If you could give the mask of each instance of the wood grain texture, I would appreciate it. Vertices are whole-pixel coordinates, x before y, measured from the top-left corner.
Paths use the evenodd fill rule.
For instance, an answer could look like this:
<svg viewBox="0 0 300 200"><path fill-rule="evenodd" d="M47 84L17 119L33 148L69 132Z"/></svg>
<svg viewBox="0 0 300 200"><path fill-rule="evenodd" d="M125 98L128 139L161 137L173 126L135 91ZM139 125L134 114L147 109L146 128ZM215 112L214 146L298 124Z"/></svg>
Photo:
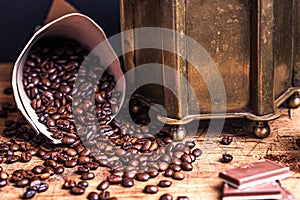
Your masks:
<svg viewBox="0 0 300 200"><path fill-rule="evenodd" d="M173 184L170 188L159 188L159 192L153 195L145 194L142 191L146 184L156 184L162 179L171 179L162 177L161 173L157 178L152 179L146 183L135 181L134 187L127 189L117 185L111 186L108 190L114 196L121 200L136 199L159 199L159 196L165 193L172 193L175 200L177 195L185 195L189 196L191 200L212 200L221 198L222 181L218 177L218 172L264 158L267 154L275 156L275 155L288 156L291 162L284 160L285 164L292 166L297 171L292 171L292 177L282 181L290 191L300 200L300 166L299 158L300 148L300 109L291 110L289 116L287 108L282 108L282 117L277 120L270 123L272 134L267 138L262 140L258 139L251 135L252 123L245 120L231 120L226 122L222 135L229 134L234 136L234 141L228 146L221 145L218 141L213 149L204 159L199 159L195 162L193 171L186 173L186 178L182 181L178 181L172 180ZM46 181L49 185L49 189L45 192L36 195L33 199L43 199L47 200L56 199L86 199L89 192L95 191L98 184L105 178L108 173L106 168L100 168L95 172L96 178L88 183L91 184L83 195L76 196L70 195L68 190L61 189L63 183L63 179L69 177L79 180L79 175L73 173L72 169L68 169L63 175L55 175ZM2 91L6 87L10 86L11 64L0 65L0 105L4 102L13 101L12 95L4 95ZM0 199L16 199L21 197L25 189L17 188L13 187L11 182L9 185L0 189ZM1 164L2 168L10 174L17 169L30 169L35 165L42 164L41 160L34 158L30 163L16 163L11 165ZM231 163L225 164L220 162L221 155L226 152L231 154L235 157ZM200 137L194 138L200 148L205 139L205 135L201 135ZM2 136L2 132L4 125L4 120L0 118L0 126L1 140L6 139ZM10 118L17 118L20 114L16 113ZM199 133L205 129L200 128Z"/></svg>

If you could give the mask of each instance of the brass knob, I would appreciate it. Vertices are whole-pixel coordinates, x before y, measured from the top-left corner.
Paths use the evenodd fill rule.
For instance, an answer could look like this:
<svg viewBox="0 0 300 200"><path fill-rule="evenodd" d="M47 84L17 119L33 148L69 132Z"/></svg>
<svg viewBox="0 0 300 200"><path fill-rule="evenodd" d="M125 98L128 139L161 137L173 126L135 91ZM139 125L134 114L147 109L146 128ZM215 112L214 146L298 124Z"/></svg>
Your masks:
<svg viewBox="0 0 300 200"><path fill-rule="evenodd" d="M269 136L270 132L270 125L269 127L268 122L264 122L258 121L260 122L257 122L253 129L253 133L259 138L267 138L265 137Z"/></svg>
<svg viewBox="0 0 300 200"><path fill-rule="evenodd" d="M300 105L300 97L298 92L296 92L296 93L292 95L292 96L288 98L286 102L288 107L291 108L298 108Z"/></svg>

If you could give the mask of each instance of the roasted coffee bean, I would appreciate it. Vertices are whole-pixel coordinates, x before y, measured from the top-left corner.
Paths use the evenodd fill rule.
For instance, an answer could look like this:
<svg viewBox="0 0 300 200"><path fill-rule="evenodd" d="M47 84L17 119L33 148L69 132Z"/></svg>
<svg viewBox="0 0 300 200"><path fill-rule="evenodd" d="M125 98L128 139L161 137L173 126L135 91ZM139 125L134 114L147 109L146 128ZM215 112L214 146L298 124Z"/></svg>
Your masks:
<svg viewBox="0 0 300 200"><path fill-rule="evenodd" d="M71 190L71 193L77 195L83 194L85 192L85 188L75 186L75 188L74 186Z"/></svg>
<svg viewBox="0 0 300 200"><path fill-rule="evenodd" d="M197 148L193 150L192 153L195 157L198 157L202 155L202 151L198 148Z"/></svg>
<svg viewBox="0 0 300 200"><path fill-rule="evenodd" d="M78 164L82 165L86 164L90 162L90 158L87 156L83 156L79 157L77 161L78 163Z"/></svg>
<svg viewBox="0 0 300 200"><path fill-rule="evenodd" d="M40 165L36 166L32 169L32 171L33 173L37 174L41 174L43 170L45 167Z"/></svg>
<svg viewBox="0 0 300 200"><path fill-rule="evenodd" d="M172 169L168 169L164 172L164 176L167 177L171 177L173 175L174 171Z"/></svg>
<svg viewBox="0 0 300 200"><path fill-rule="evenodd" d="M172 174L172 178L176 180L183 180L185 177L183 173L181 172L175 172Z"/></svg>
<svg viewBox="0 0 300 200"><path fill-rule="evenodd" d="M122 177L120 176L114 175L110 175L107 177L107 181L111 184L117 184L121 183L122 179Z"/></svg>
<svg viewBox="0 0 300 200"><path fill-rule="evenodd" d="M189 154L183 154L181 157L182 162L186 162L191 163L192 161L192 160Z"/></svg>
<svg viewBox="0 0 300 200"><path fill-rule="evenodd" d="M162 197L161 195L159 200L172 200L173 198L171 194L165 193L167 194L163 194Z"/></svg>
<svg viewBox="0 0 300 200"><path fill-rule="evenodd" d="M101 200L105 200L110 199L110 192L106 191L102 191L101 193L100 191L99 197Z"/></svg>
<svg viewBox="0 0 300 200"><path fill-rule="evenodd" d="M24 187L28 185L29 184L29 180L27 179L24 179L20 180L16 182L16 186L20 187Z"/></svg>
<svg viewBox="0 0 300 200"><path fill-rule="evenodd" d="M5 118L9 115L8 114L7 110L0 110L0 118Z"/></svg>
<svg viewBox="0 0 300 200"><path fill-rule="evenodd" d="M9 95L13 94L13 89L10 87L8 87L4 89L3 93Z"/></svg>
<svg viewBox="0 0 300 200"><path fill-rule="evenodd" d="M20 157L19 155L10 155L12 156L8 156L5 162L5 163L10 164L14 163L19 161Z"/></svg>
<svg viewBox="0 0 300 200"><path fill-rule="evenodd" d="M230 136L226 135L228 136L223 136L221 142L221 144L225 145L229 145L233 140L233 138L234 137Z"/></svg>
<svg viewBox="0 0 300 200"><path fill-rule="evenodd" d="M68 168L72 168L76 166L77 164L77 160L73 159L71 160L69 160L64 163L64 166Z"/></svg>
<svg viewBox="0 0 300 200"><path fill-rule="evenodd" d="M50 173L43 173L39 176L41 180L45 180L49 178L51 175Z"/></svg>
<svg viewBox="0 0 300 200"><path fill-rule="evenodd" d="M37 186L41 184L41 181L39 177L36 176L30 179L30 183L29 186L32 187Z"/></svg>
<svg viewBox="0 0 300 200"><path fill-rule="evenodd" d="M177 200L188 200L190 199L186 196L179 196L178 195Z"/></svg>
<svg viewBox="0 0 300 200"><path fill-rule="evenodd" d="M109 181L103 181L98 185L97 189L103 191L107 189L108 189L108 188L110 185Z"/></svg>
<svg viewBox="0 0 300 200"><path fill-rule="evenodd" d="M1 172L0 175L0 179L4 180L8 179L9 175L5 172Z"/></svg>
<svg viewBox="0 0 300 200"><path fill-rule="evenodd" d="M89 168L84 166L82 166L78 167L78 171L77 169L78 174L82 174L86 172L89 172L90 169Z"/></svg>
<svg viewBox="0 0 300 200"><path fill-rule="evenodd" d="M185 171L190 171L194 168L193 167L190 163L186 162L183 162L181 165L181 169Z"/></svg>
<svg viewBox="0 0 300 200"><path fill-rule="evenodd" d="M83 173L81 176L81 179L85 180L89 180L94 179L95 175L93 172L85 172L87 173Z"/></svg>
<svg viewBox="0 0 300 200"><path fill-rule="evenodd" d="M172 182L167 180L161 180L158 184L159 187L165 188L166 187L170 187L172 184Z"/></svg>
<svg viewBox="0 0 300 200"><path fill-rule="evenodd" d="M233 157L231 154L223 154L222 157L221 162L226 163L228 163L232 161Z"/></svg>
<svg viewBox="0 0 300 200"><path fill-rule="evenodd" d="M54 160L49 160L45 161L44 165L47 166L54 168L58 165L57 164Z"/></svg>
<svg viewBox="0 0 300 200"><path fill-rule="evenodd" d="M86 188L90 185L89 184L87 181L80 181L79 183L78 181L77 187L81 187Z"/></svg>
<svg viewBox="0 0 300 200"><path fill-rule="evenodd" d="M196 144L195 143L194 141L186 141L185 146L186 146L192 149L193 148L194 148Z"/></svg>
<svg viewBox="0 0 300 200"><path fill-rule="evenodd" d="M144 181L144 182L149 180L150 176L148 173L140 173L136 174L136 175L135 179L139 181Z"/></svg>
<svg viewBox="0 0 300 200"><path fill-rule="evenodd" d="M35 196L36 193L35 190L29 189L27 189L23 196L23 198L28 199L29 199Z"/></svg>
<svg viewBox="0 0 300 200"><path fill-rule="evenodd" d="M158 176L159 174L158 170L154 169L150 169L149 171L148 169L148 174L149 174L151 178L154 178Z"/></svg>
<svg viewBox="0 0 300 200"><path fill-rule="evenodd" d="M57 174L62 174L64 171L65 170L63 166L58 166L54 168L54 173Z"/></svg>
<svg viewBox="0 0 300 200"><path fill-rule="evenodd" d="M145 185L144 191L145 193L150 194L154 194L158 192L158 187L154 185L147 185L146 187Z"/></svg>
<svg viewBox="0 0 300 200"><path fill-rule="evenodd" d="M51 167L45 167L42 171L42 173L49 173L51 176L55 174L54 169Z"/></svg>
<svg viewBox="0 0 300 200"><path fill-rule="evenodd" d="M7 184L7 180L4 180L0 179L0 188L6 186Z"/></svg>
<svg viewBox="0 0 300 200"><path fill-rule="evenodd" d="M66 189L70 189L76 186L76 184L75 180L69 179L67 181L66 179L63 185L63 188Z"/></svg>
<svg viewBox="0 0 300 200"><path fill-rule="evenodd" d="M173 170L175 172L181 171L181 167L178 165L173 163L169 165L169 168Z"/></svg>
<svg viewBox="0 0 300 200"><path fill-rule="evenodd" d="M122 186L125 187L132 187L134 184L134 180L131 178L130 178L124 177L126 178L123 178L122 182Z"/></svg>
<svg viewBox="0 0 300 200"><path fill-rule="evenodd" d="M166 162L159 162L158 167L159 167L159 171L164 171L168 168L169 164Z"/></svg>
<svg viewBox="0 0 300 200"><path fill-rule="evenodd" d="M98 193L96 192L90 192L87 198L89 199L87 200L99 200L100 198Z"/></svg>
<svg viewBox="0 0 300 200"><path fill-rule="evenodd" d="M77 155L77 151L75 149L69 148L68 149L66 152L67 155L73 157Z"/></svg>
<svg viewBox="0 0 300 200"><path fill-rule="evenodd" d="M47 183L43 182L39 185L39 186L36 191L39 192L43 192L47 190L49 186L48 185Z"/></svg>
<svg viewBox="0 0 300 200"><path fill-rule="evenodd" d="M32 158L32 154L31 154L27 152L22 152L20 159L21 162L29 162Z"/></svg>

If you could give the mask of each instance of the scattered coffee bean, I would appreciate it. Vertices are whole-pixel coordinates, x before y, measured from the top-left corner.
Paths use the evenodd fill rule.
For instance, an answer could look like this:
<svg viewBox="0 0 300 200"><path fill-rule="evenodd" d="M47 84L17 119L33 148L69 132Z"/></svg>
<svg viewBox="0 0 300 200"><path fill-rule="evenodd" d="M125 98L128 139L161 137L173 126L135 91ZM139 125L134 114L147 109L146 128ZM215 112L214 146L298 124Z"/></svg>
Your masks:
<svg viewBox="0 0 300 200"><path fill-rule="evenodd" d="M107 177L107 181L111 184L117 184L121 183L122 179L122 177L120 176L114 175L110 175Z"/></svg>
<svg viewBox="0 0 300 200"><path fill-rule="evenodd" d="M221 144L225 145L229 145L233 140L233 138L234 137L230 136L226 135L228 136L223 136L221 142Z"/></svg>
<svg viewBox="0 0 300 200"><path fill-rule="evenodd" d="M188 162L183 162L181 165L181 169L185 171L192 171L193 167L192 164L191 164Z"/></svg>
<svg viewBox="0 0 300 200"><path fill-rule="evenodd" d="M171 194L163 194L162 197L161 195L159 200L172 200L173 198Z"/></svg>
<svg viewBox="0 0 300 200"><path fill-rule="evenodd" d="M3 187L7 185L7 180L4 180L0 179L0 187Z"/></svg>
<svg viewBox="0 0 300 200"><path fill-rule="evenodd" d="M103 191L107 189L108 189L109 185L110 187L110 182L108 181L103 181L98 185L97 189Z"/></svg>
<svg viewBox="0 0 300 200"><path fill-rule="evenodd" d="M110 199L110 192L106 191L102 191L103 192L100 192L99 197L101 200L104 199L102 200Z"/></svg>
<svg viewBox="0 0 300 200"><path fill-rule="evenodd" d="M177 200L188 200L190 199L186 196L179 196L178 195Z"/></svg>
<svg viewBox="0 0 300 200"><path fill-rule="evenodd" d="M64 171L64 167L62 166L58 166L54 168L55 175L56 174L62 174Z"/></svg>
<svg viewBox="0 0 300 200"><path fill-rule="evenodd" d="M87 198L89 199L87 200L99 200L100 198L98 193L96 192L90 192Z"/></svg>
<svg viewBox="0 0 300 200"><path fill-rule="evenodd" d="M167 177L171 177L173 175L174 171L172 169L168 169L164 172L164 176Z"/></svg>
<svg viewBox="0 0 300 200"><path fill-rule="evenodd" d="M150 194L154 194L158 192L158 187L154 185L147 185L146 187L145 185L144 191L145 193Z"/></svg>
<svg viewBox="0 0 300 200"><path fill-rule="evenodd" d="M85 189L84 188L75 186L75 188L74 186L71 190L71 193L77 195L83 194L85 191Z"/></svg>
<svg viewBox="0 0 300 200"><path fill-rule="evenodd" d="M66 189L70 189L76 186L76 184L75 180L69 179L67 181L66 179L63 185L63 188Z"/></svg>
<svg viewBox="0 0 300 200"><path fill-rule="evenodd" d="M80 181L79 183L78 181L77 187L81 187L86 188L90 185L89 184L87 181Z"/></svg>
<svg viewBox="0 0 300 200"><path fill-rule="evenodd" d="M172 174L172 178L176 180L183 180L185 177L183 173L181 172L175 172Z"/></svg>
<svg viewBox="0 0 300 200"><path fill-rule="evenodd" d="M23 196L23 198L28 199L29 199L35 196L36 193L35 190L29 189L27 190L26 191Z"/></svg>
<svg viewBox="0 0 300 200"><path fill-rule="evenodd" d="M158 186L163 188L168 187L170 187L172 184L172 182L167 180L161 180L158 185Z"/></svg>
<svg viewBox="0 0 300 200"><path fill-rule="evenodd" d="M126 177L124 178L123 178L122 182L122 186L125 187L132 187L134 184L134 180L131 178Z"/></svg>
<svg viewBox="0 0 300 200"><path fill-rule="evenodd" d="M148 181L150 177L151 176L147 173L138 173L135 178L136 180L141 181Z"/></svg>
<svg viewBox="0 0 300 200"><path fill-rule="evenodd" d="M85 180L89 180L94 179L95 175L93 172L85 172L87 173L83 173L81 176L81 179Z"/></svg>
<svg viewBox="0 0 300 200"><path fill-rule="evenodd" d="M233 157L231 154L223 154L222 157L221 162L226 163L228 163L232 161Z"/></svg>
<svg viewBox="0 0 300 200"><path fill-rule="evenodd" d="M29 184L29 180L27 179L23 179L18 181L17 180L16 186L20 187L24 187L28 185Z"/></svg>
<svg viewBox="0 0 300 200"><path fill-rule="evenodd" d="M37 190L35 191L39 192L43 192L47 190L48 190L49 187L47 183L43 182L39 185L39 186Z"/></svg>
<svg viewBox="0 0 300 200"><path fill-rule="evenodd" d="M195 157L198 157L202 155L202 151L198 148L197 148L193 150L192 153Z"/></svg>

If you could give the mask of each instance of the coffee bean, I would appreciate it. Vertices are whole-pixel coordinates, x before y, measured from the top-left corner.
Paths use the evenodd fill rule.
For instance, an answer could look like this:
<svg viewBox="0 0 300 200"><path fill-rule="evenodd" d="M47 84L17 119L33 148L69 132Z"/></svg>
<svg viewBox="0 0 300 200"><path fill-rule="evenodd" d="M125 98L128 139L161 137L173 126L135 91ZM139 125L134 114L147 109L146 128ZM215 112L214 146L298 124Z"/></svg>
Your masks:
<svg viewBox="0 0 300 200"><path fill-rule="evenodd" d="M73 157L77 155L77 151L71 148L68 148L68 150L66 152L67 155Z"/></svg>
<svg viewBox="0 0 300 200"><path fill-rule="evenodd" d="M39 192L43 192L46 191L49 187L47 183L43 182L39 185L39 186L37 190L35 191Z"/></svg>
<svg viewBox="0 0 300 200"><path fill-rule="evenodd" d="M77 160L72 159L67 161L64 163L64 166L68 168L72 168L76 166L77 164Z"/></svg>
<svg viewBox="0 0 300 200"><path fill-rule="evenodd" d="M79 183L78 181L77 187L81 187L86 188L90 185L89 184L87 181L80 181Z"/></svg>
<svg viewBox="0 0 300 200"><path fill-rule="evenodd" d="M8 179L9 175L5 172L0 172L0 179L4 180Z"/></svg>
<svg viewBox="0 0 300 200"><path fill-rule="evenodd" d="M186 162L183 162L181 165L182 170L187 171L192 171L193 167L190 163Z"/></svg>
<svg viewBox="0 0 300 200"><path fill-rule="evenodd" d="M57 174L62 174L64 171L65 170L63 166L58 166L54 168L54 173Z"/></svg>
<svg viewBox="0 0 300 200"><path fill-rule="evenodd" d="M159 200L172 200L173 199L172 195L168 194L163 194L162 197L161 195Z"/></svg>
<svg viewBox="0 0 300 200"><path fill-rule="evenodd" d="M231 154L223 154L222 157L221 162L226 163L228 163L232 161L233 157Z"/></svg>
<svg viewBox="0 0 300 200"><path fill-rule="evenodd" d="M87 156L83 156L79 157L77 161L78 163L78 164L82 165L86 164L90 162L90 158Z"/></svg>
<svg viewBox="0 0 300 200"><path fill-rule="evenodd" d="M3 170L3 169L0 165L0 174Z"/></svg>
<svg viewBox="0 0 300 200"><path fill-rule="evenodd" d="M233 140L233 138L234 137L230 136L226 135L228 136L223 136L221 142L221 144L225 145L229 145Z"/></svg>
<svg viewBox="0 0 300 200"><path fill-rule="evenodd" d="M6 186L7 184L7 180L4 180L0 179L0 188Z"/></svg>
<svg viewBox="0 0 300 200"><path fill-rule="evenodd" d="M196 144L195 143L194 141L186 141L185 146L186 146L192 149L193 148L194 148Z"/></svg>
<svg viewBox="0 0 300 200"><path fill-rule="evenodd" d="M144 182L149 180L150 176L148 173L140 173L136 174L136 175L135 179L139 181L143 181Z"/></svg>
<svg viewBox="0 0 300 200"><path fill-rule="evenodd" d="M52 175L49 173L43 173L39 176L41 180L43 180L47 179Z"/></svg>
<svg viewBox="0 0 300 200"><path fill-rule="evenodd" d="M154 178L158 176L159 174L158 170L154 169L150 169L148 172L148 173L152 179L153 178Z"/></svg>
<svg viewBox="0 0 300 200"><path fill-rule="evenodd" d="M82 166L78 167L78 171L77 169L78 174L82 174L86 172L89 172L90 169L89 168L84 166Z"/></svg>
<svg viewBox="0 0 300 200"><path fill-rule="evenodd" d="M122 186L125 187L132 187L134 184L134 180L131 178L126 177L124 178L123 178L122 182Z"/></svg>
<svg viewBox="0 0 300 200"><path fill-rule="evenodd" d="M190 199L186 196L179 196L178 195L177 200L188 200Z"/></svg>
<svg viewBox="0 0 300 200"><path fill-rule="evenodd" d="M97 192L90 192L87 198L89 199L87 200L99 200L100 198Z"/></svg>
<svg viewBox="0 0 300 200"><path fill-rule="evenodd" d="M181 157L182 162L186 162L191 163L192 161L192 160L189 154L183 154Z"/></svg>
<svg viewBox="0 0 300 200"><path fill-rule="evenodd" d="M145 193L150 194L154 194L158 192L158 187L154 185L147 185L146 187L145 185L144 191Z"/></svg>
<svg viewBox="0 0 300 200"><path fill-rule="evenodd" d="M172 178L176 180L183 180L185 177L183 173L181 172L175 172L172 174Z"/></svg>
<svg viewBox="0 0 300 200"><path fill-rule="evenodd" d="M169 168L173 170L175 172L181 171L181 167L178 165L173 163L169 165Z"/></svg>
<svg viewBox="0 0 300 200"><path fill-rule="evenodd" d="M55 174L54 169L51 167L45 167L42 172L43 173L49 173L51 176Z"/></svg>
<svg viewBox="0 0 300 200"><path fill-rule="evenodd" d="M85 180L89 180L94 179L95 175L93 172L85 172L87 173L83 173L81 176L81 179Z"/></svg>
<svg viewBox="0 0 300 200"><path fill-rule="evenodd" d="M70 189L76 186L76 184L75 180L69 179L65 180L65 181L63 185L63 188L66 189Z"/></svg>
<svg viewBox="0 0 300 200"><path fill-rule="evenodd" d="M20 187L24 187L28 185L29 184L29 180L27 179L24 179L20 180L16 182L16 186Z"/></svg>
<svg viewBox="0 0 300 200"><path fill-rule="evenodd" d="M114 175L110 175L107 177L107 181L111 184L117 184L121 183L122 179L122 177L120 176Z"/></svg>
<svg viewBox="0 0 300 200"><path fill-rule="evenodd" d="M110 185L111 184L107 181L103 181L98 185L97 189L103 191L107 189L108 189L108 188Z"/></svg>
<svg viewBox="0 0 300 200"><path fill-rule="evenodd" d="M170 187L172 184L172 182L167 180L161 180L158 185L158 186L163 188L168 187Z"/></svg>
<svg viewBox="0 0 300 200"><path fill-rule="evenodd" d="M20 157L19 155L10 155L12 156L8 156L5 162L5 163L10 164L14 163L19 161Z"/></svg>
<svg viewBox="0 0 300 200"><path fill-rule="evenodd" d="M39 177L36 176L30 179L30 183L29 186L32 187L36 186L41 184L41 181Z"/></svg>
<svg viewBox="0 0 300 200"><path fill-rule="evenodd" d="M174 171L172 169L168 169L164 172L164 176L167 177L171 177L173 175Z"/></svg>
<svg viewBox="0 0 300 200"><path fill-rule="evenodd" d="M166 162L160 162L158 165L160 171L164 171L168 168L169 164Z"/></svg>
<svg viewBox="0 0 300 200"><path fill-rule="evenodd" d="M29 189L27 190L26 191L23 196L23 198L28 199L29 199L35 196L36 193L35 190Z"/></svg>
<svg viewBox="0 0 300 200"><path fill-rule="evenodd" d="M75 186L75 188L74 186L71 190L71 193L77 195L83 194L85 192L85 188Z"/></svg>
<svg viewBox="0 0 300 200"><path fill-rule="evenodd" d="M22 152L20 159L21 162L29 162L32 158L32 154L31 154L27 152Z"/></svg>
<svg viewBox="0 0 300 200"><path fill-rule="evenodd" d="M102 191L101 193L100 191L99 198L102 200L110 199L110 193L107 191Z"/></svg>
<svg viewBox="0 0 300 200"><path fill-rule="evenodd" d="M54 168L58 165L57 164L54 160L49 160L45 161L44 165L47 166Z"/></svg>
<svg viewBox="0 0 300 200"><path fill-rule="evenodd" d="M198 148L197 148L193 150L192 153L195 157L198 157L202 155L202 151Z"/></svg>
<svg viewBox="0 0 300 200"><path fill-rule="evenodd" d="M38 165L39 166L35 166L32 170L33 173L37 174L41 174L44 168L44 166Z"/></svg>

